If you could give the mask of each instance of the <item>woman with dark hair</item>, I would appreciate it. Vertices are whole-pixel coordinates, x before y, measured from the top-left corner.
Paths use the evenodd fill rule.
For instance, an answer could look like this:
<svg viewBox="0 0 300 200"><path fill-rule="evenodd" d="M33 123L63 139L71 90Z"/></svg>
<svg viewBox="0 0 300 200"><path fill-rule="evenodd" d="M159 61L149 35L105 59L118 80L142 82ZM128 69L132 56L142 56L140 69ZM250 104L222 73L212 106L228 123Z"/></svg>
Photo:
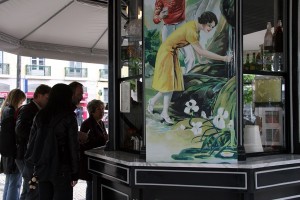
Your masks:
<svg viewBox="0 0 300 200"><path fill-rule="evenodd" d="M199 40L200 31L209 32L216 26L218 22L217 18L215 14L209 11L208 11L199 16L197 21L193 20L188 22L180 27L171 34L161 45L158 51L156 59L154 75L152 83L152 87L159 92L154 97L149 99L147 111L152 114L153 112L154 106L159 99L163 98L163 109L160 115L163 121L170 125L174 124L174 121L170 119L168 112L170 102L174 91L184 91L184 84L182 72L179 61L178 56L178 49L186 46L191 45L196 53L207 58L226 62L230 62L233 56L222 56L209 51L205 49L200 45Z"/></svg>
<svg viewBox="0 0 300 200"><path fill-rule="evenodd" d="M78 179L79 161L79 146L77 134L78 127L72 104L72 91L69 85L63 84L57 84L52 87L48 102L44 109L38 112L34 120L30 135L29 145L25 157L26 161L34 166L33 174L38 180L40 199L46 200L59 199L71 200L73 197L73 188L76 184Z"/></svg>
<svg viewBox="0 0 300 200"><path fill-rule="evenodd" d="M84 121L81 126L80 131L87 133L88 133L88 138L86 143L80 144L80 169L79 178L83 180L86 180L87 184L86 193L86 200L92 200L92 179L91 175L88 174L88 168L87 163L88 163L86 155L85 156L84 151L88 150L105 145L108 139L108 135L106 131L104 123L102 119L104 115L105 106L103 102L99 100L94 99L88 103L87 107L89 115L89 118Z"/></svg>
<svg viewBox="0 0 300 200"><path fill-rule="evenodd" d="M7 97L3 103L1 109L1 124L0 143L1 163L0 167L2 172L6 175L4 188L3 195L3 200L19 200L20 190L22 179L21 173L19 171L15 162L17 147L16 149L15 131L16 119L17 111L25 100L26 96L24 92L19 89L15 89L10 91Z"/></svg>

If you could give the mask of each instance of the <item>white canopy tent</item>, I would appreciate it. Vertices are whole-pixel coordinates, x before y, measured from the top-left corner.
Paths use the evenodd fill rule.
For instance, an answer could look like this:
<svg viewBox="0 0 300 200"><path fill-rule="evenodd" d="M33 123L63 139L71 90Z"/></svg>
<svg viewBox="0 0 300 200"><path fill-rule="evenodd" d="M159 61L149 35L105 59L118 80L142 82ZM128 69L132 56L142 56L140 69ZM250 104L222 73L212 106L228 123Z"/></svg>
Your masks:
<svg viewBox="0 0 300 200"><path fill-rule="evenodd" d="M0 0L0 50L5 51L23 56L31 56L85 62L107 64L108 60L108 14L107 1L79 0Z"/></svg>

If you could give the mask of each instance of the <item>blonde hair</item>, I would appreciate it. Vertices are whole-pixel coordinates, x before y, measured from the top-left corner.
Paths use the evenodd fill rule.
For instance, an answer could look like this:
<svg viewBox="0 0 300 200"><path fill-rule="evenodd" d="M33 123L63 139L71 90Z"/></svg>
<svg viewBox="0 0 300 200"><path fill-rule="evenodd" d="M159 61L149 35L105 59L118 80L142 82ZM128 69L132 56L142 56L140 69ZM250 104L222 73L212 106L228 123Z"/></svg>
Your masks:
<svg viewBox="0 0 300 200"><path fill-rule="evenodd" d="M18 89L15 89L11 90L8 94L8 95L2 104L1 109L1 115L3 111L3 108L6 106L10 106L14 107L15 110L19 109L18 108L18 104L19 106L20 102L24 101L26 99L26 95L25 94L22 90Z"/></svg>

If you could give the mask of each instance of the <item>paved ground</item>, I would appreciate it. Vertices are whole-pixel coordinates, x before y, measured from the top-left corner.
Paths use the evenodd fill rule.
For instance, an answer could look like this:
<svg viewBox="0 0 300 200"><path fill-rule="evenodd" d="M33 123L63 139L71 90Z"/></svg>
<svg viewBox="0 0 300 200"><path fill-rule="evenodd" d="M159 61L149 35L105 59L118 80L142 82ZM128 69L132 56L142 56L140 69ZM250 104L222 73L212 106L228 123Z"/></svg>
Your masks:
<svg viewBox="0 0 300 200"><path fill-rule="evenodd" d="M85 196L86 182L80 180L74 188L73 195L74 193L73 198L75 200L85 200ZM2 174L0 174L0 199L2 199L3 192L5 180L5 176L2 172Z"/></svg>

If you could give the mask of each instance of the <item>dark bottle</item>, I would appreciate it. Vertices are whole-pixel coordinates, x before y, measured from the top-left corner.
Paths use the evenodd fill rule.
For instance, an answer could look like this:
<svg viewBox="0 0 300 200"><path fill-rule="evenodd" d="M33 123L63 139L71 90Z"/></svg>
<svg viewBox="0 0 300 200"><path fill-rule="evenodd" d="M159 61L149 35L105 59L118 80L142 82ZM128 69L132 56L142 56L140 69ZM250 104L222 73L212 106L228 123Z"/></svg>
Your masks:
<svg viewBox="0 0 300 200"><path fill-rule="evenodd" d="M244 70L247 70L245 71L250 70L250 62L249 53L247 53L246 57L246 61L244 65Z"/></svg>
<svg viewBox="0 0 300 200"><path fill-rule="evenodd" d="M274 44L274 71L279 71L283 70L283 36L282 21L280 20L278 20L277 26L273 36Z"/></svg>
<svg viewBox="0 0 300 200"><path fill-rule="evenodd" d="M283 52L283 37L282 22L281 20L278 20L277 26L275 31L274 34L274 52Z"/></svg>
<svg viewBox="0 0 300 200"><path fill-rule="evenodd" d="M252 56L252 59L250 65L250 70L256 70L256 60L255 51Z"/></svg>
<svg viewBox="0 0 300 200"><path fill-rule="evenodd" d="M256 56L256 70L262 70L262 61L261 54L259 51Z"/></svg>

